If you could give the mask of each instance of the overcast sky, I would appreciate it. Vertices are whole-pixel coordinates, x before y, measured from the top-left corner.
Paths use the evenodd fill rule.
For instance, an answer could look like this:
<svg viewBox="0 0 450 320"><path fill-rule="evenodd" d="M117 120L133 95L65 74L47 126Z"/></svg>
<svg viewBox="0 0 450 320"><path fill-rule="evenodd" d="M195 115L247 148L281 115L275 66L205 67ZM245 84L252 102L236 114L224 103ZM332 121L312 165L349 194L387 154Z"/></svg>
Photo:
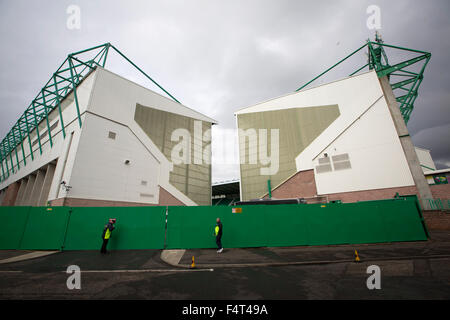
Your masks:
<svg viewBox="0 0 450 320"><path fill-rule="evenodd" d="M218 129L235 129L234 111L265 100L292 92L363 44L369 37L373 39L374 31L367 28L366 22L370 15L366 13L368 5L377 5L381 11L381 33L386 43L427 51L432 53L408 127L416 146L431 149L434 160L438 168L450 167L450 75L449 71L450 45L450 1L354 1L282 1L278 0L266 1L196 1L133 1L42 1L0 0L0 33L1 37L0 66L0 140L4 137L38 92L69 53L107 42L112 43L185 105L216 119L219 123ZM238 166L213 167L213 182L239 177ZM71 15L66 12L70 4L80 7L80 29L69 29L66 24ZM113 59L106 67L140 83L142 79ZM359 61L351 62L322 81L340 79L354 71ZM362 53L354 59L364 62L365 57ZM151 83L143 84L152 89Z"/></svg>

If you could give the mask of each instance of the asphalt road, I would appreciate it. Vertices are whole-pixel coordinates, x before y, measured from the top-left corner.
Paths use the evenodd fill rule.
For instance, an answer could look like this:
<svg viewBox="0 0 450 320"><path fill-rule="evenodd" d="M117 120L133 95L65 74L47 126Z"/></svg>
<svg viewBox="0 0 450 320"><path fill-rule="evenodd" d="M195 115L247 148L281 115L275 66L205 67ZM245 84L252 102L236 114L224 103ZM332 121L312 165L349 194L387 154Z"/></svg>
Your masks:
<svg viewBox="0 0 450 320"><path fill-rule="evenodd" d="M310 299L450 299L450 258L430 259L418 259L395 261L374 261L362 263L338 263L318 265L232 268L216 268L212 271L208 270L188 270L169 266L160 260L160 250L131 250L112 252L104 257L95 251L64 252L36 259L8 264L0 265L0 299L190 299L222 299L231 300L254 299L287 300ZM381 289L368 290L366 281L370 275L366 273L368 265L377 264L381 271ZM78 265L81 270L81 289L68 289L66 283L69 276L66 272L68 265Z"/></svg>

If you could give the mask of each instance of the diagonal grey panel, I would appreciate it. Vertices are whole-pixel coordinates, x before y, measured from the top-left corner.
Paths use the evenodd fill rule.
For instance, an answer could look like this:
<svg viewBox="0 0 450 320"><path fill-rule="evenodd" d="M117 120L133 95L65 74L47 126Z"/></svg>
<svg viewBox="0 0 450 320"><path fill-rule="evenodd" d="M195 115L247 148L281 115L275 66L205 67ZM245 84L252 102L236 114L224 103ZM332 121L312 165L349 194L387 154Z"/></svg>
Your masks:
<svg viewBox="0 0 450 320"><path fill-rule="evenodd" d="M143 130L170 162L172 149L178 142L171 142L171 135L174 130L182 128L187 130L191 135L191 164L174 164L173 170L170 174L169 182L175 187L199 205L211 205L211 166L205 163L201 164L194 164L193 153L195 143L200 143L203 151L208 142L194 140L194 121L201 121L196 119L177 114L148 107L137 104L134 119ZM202 133L211 128L211 123L202 121Z"/></svg>
<svg viewBox="0 0 450 320"><path fill-rule="evenodd" d="M241 114L237 115L238 128L245 130L253 128L257 130L260 129L268 129L268 134L270 137L270 129L279 129L279 140L280 144L279 153L279 171L275 174L270 176L260 175L260 168L265 167L258 162L257 164L249 164L248 153L257 151L249 148L248 138L245 145L240 145L240 153L244 151L247 156L246 163L240 165L242 196L243 200L248 200L264 196L267 192L267 180L270 179L272 188L278 185L296 172L296 167L295 158L316 138L332 123L338 118L340 114L338 105L314 106L313 107L297 108Z"/></svg>

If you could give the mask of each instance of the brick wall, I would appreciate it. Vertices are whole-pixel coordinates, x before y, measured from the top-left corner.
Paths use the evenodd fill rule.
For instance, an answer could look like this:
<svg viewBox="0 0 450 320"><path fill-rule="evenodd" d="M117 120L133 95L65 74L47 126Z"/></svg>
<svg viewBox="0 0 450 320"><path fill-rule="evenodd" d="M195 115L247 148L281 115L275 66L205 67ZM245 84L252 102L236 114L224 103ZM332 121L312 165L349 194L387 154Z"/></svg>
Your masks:
<svg viewBox="0 0 450 320"><path fill-rule="evenodd" d="M443 184L439 185L432 185L430 186L432 194L434 198L446 199L450 199L450 184Z"/></svg>
<svg viewBox="0 0 450 320"><path fill-rule="evenodd" d="M307 198L316 196L317 192L314 175L314 170L300 171L281 185L276 188L272 191L272 197L280 199L287 198ZM417 190L415 186L408 186L406 187L400 187L380 189L338 193L326 195L329 201L340 200L346 203L351 202L375 200L393 198L397 192L401 195L406 195L417 194Z"/></svg>
<svg viewBox="0 0 450 320"><path fill-rule="evenodd" d="M446 230L450 231L450 212L448 211L440 211L436 210L434 211L423 211L422 213L425 220L426 225L429 230Z"/></svg>
<svg viewBox="0 0 450 320"><path fill-rule="evenodd" d="M314 170L308 170L304 171L301 171L297 173L285 182L279 186L272 190L272 197L280 199L287 198L303 198L314 197L317 193L314 175ZM264 197L267 198L268 196Z"/></svg>
<svg viewBox="0 0 450 320"><path fill-rule="evenodd" d="M16 200L20 185L20 182L14 182L7 187L5 195L1 204L3 206L14 206Z"/></svg>
<svg viewBox="0 0 450 320"><path fill-rule="evenodd" d="M183 203L171 194L166 190L164 188L160 187L159 196L159 205L171 205L184 206L184 203Z"/></svg>
<svg viewBox="0 0 450 320"><path fill-rule="evenodd" d="M330 194L327 195L329 201L340 200L345 203L361 201L365 201L387 199L394 198L397 192L401 195L410 195L417 194L417 188L414 186L407 186L405 187L399 187L359 191Z"/></svg>

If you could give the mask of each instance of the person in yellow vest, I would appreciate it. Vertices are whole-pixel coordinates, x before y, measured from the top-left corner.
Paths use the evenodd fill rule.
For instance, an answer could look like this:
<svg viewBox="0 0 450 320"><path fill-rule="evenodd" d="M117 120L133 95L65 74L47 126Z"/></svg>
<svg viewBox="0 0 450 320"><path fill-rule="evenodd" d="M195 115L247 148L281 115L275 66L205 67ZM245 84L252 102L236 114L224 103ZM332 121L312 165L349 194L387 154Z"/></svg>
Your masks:
<svg viewBox="0 0 450 320"><path fill-rule="evenodd" d="M112 232L115 228L114 225L116 221L116 219L109 219L109 222L105 227L102 234L103 243L101 248L101 252L102 254L106 254L107 252L107 245L110 238Z"/></svg>
<svg viewBox="0 0 450 320"><path fill-rule="evenodd" d="M222 232L223 227L219 217L216 220L217 223L214 230L214 234L216 238L216 243L218 248L217 253L221 253L223 251L222 242L221 244Z"/></svg>

